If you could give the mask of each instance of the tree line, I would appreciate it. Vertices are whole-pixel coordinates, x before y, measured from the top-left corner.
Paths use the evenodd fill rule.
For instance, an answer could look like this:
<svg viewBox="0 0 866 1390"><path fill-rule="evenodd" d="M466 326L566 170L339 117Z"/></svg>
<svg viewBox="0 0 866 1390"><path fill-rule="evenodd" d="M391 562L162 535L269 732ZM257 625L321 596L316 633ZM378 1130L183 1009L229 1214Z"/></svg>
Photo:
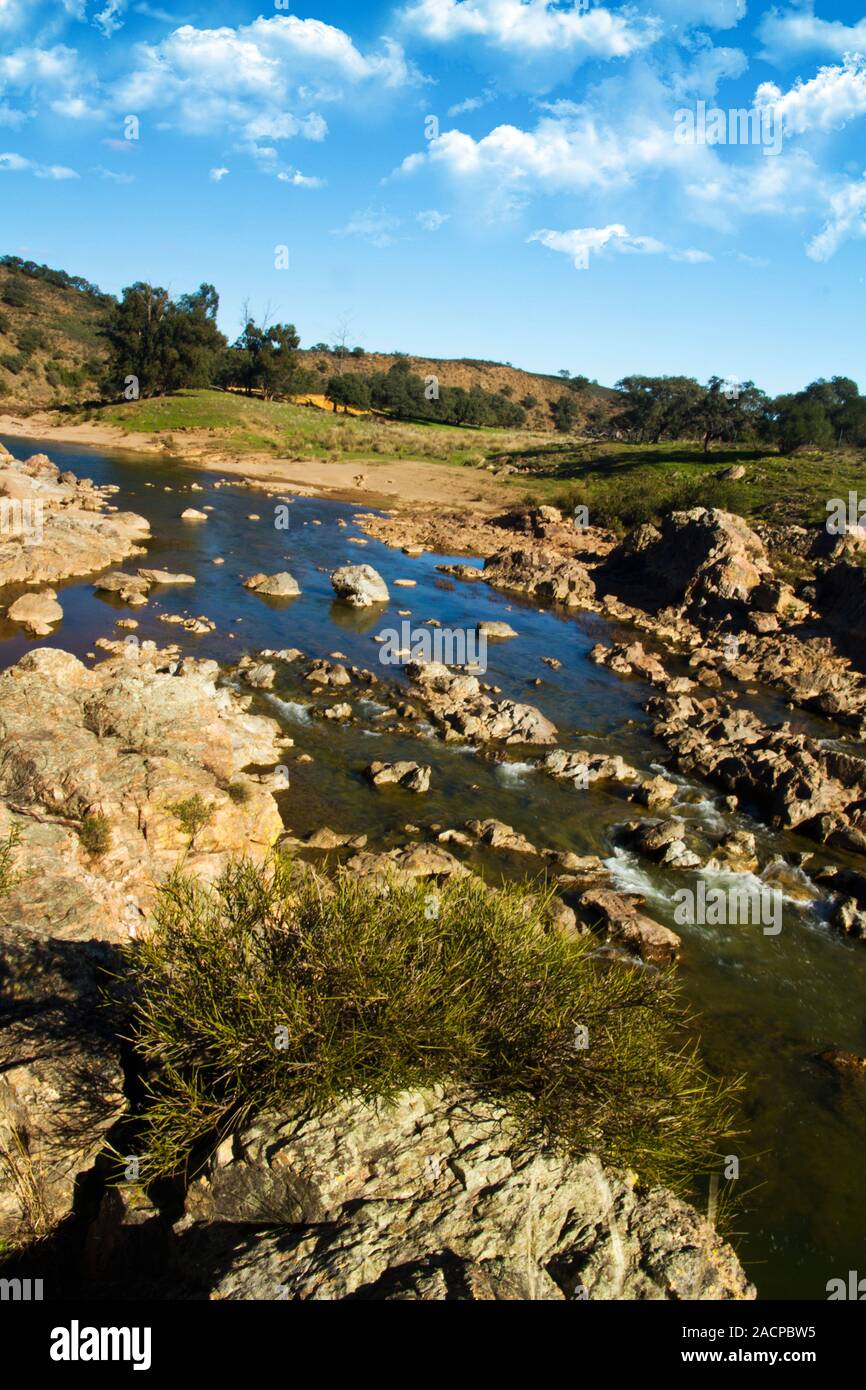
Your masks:
<svg viewBox="0 0 866 1390"><path fill-rule="evenodd" d="M214 386L260 394L266 399L323 392L335 407L377 410L398 418L458 425L520 427L539 402L531 394L513 402L508 387L499 392L440 385L435 377L421 378L401 356L387 372L341 371L324 380L325 364L320 362L318 373L305 368L299 358L300 339L293 323L257 323L249 317L239 337L231 345L217 326L218 293L210 283L175 298L163 288L136 281L112 304L104 332L110 350L104 389L114 396L155 396L186 388ZM799 446L866 445L866 400L853 380L840 376L815 381L800 391L771 398L752 381L738 382L713 375L705 385L690 377L630 375L616 382L614 404L580 400L595 387L583 375L568 379L566 392L548 405L553 425L561 433L571 433L589 418L595 433L646 443L701 438L706 452L713 442L771 444L787 453ZM366 354L358 347L344 353L358 360ZM44 273L45 267L33 267L28 273Z"/></svg>

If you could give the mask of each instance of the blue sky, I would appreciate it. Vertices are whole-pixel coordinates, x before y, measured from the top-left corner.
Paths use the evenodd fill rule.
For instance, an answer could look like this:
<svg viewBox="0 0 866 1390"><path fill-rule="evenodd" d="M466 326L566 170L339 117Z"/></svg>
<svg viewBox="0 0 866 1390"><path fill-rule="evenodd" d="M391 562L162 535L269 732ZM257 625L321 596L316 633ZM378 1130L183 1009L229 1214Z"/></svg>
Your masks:
<svg viewBox="0 0 866 1390"><path fill-rule="evenodd" d="M81 274L114 292L138 278L183 292L211 280L221 293L221 327L234 338L244 309L295 323L305 345L339 336L373 349L497 359L540 371L567 369L610 383L629 372L731 375L777 393L838 372L866 383L863 309L866 241L866 18L850 5L726 0L660 0L640 5L600 5L591 0L407 0L406 4L255 3L239 0L0 0L0 204L2 249ZM699 104L722 111L725 134L735 135L728 111L750 111L754 143L702 143L695 135ZM275 268L275 246L288 247L289 269Z"/></svg>

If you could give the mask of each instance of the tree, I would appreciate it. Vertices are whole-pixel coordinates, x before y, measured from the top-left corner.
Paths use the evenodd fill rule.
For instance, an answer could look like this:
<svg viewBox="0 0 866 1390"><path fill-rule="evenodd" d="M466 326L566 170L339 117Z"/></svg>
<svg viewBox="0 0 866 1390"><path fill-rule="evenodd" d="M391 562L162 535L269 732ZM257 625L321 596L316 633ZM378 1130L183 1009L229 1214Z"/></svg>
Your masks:
<svg viewBox="0 0 866 1390"><path fill-rule="evenodd" d="M555 428L558 432L569 433L574 429L577 413L577 409L574 399L569 396L563 396L551 404L550 409Z"/></svg>
<svg viewBox="0 0 866 1390"><path fill-rule="evenodd" d="M137 282L123 290L121 301L114 305L103 333L109 343L109 359L106 371L106 387L118 395L124 390L130 377L135 379L137 396L146 398L189 387L207 386L214 381L227 342L217 327L218 295L213 285L202 284L197 291L173 301L168 291L145 282Z"/></svg>
<svg viewBox="0 0 866 1390"><path fill-rule="evenodd" d="M358 373L347 373L340 376L334 376L329 379L325 394L332 403L336 414L339 404L345 409L350 407L363 410L369 409L371 402L371 389L369 380Z"/></svg>
<svg viewBox="0 0 866 1390"><path fill-rule="evenodd" d="M780 398L775 402L776 428L779 446L782 453L789 453L799 446L808 444L822 448L831 447L834 441L833 427L826 410L820 399L810 398L804 392L799 394Z"/></svg>
<svg viewBox="0 0 866 1390"><path fill-rule="evenodd" d="M266 400L278 395L292 394L297 390L300 378L297 355L300 339L293 324L257 325L251 318L228 355L226 375L229 384L244 386L248 393L258 390Z"/></svg>

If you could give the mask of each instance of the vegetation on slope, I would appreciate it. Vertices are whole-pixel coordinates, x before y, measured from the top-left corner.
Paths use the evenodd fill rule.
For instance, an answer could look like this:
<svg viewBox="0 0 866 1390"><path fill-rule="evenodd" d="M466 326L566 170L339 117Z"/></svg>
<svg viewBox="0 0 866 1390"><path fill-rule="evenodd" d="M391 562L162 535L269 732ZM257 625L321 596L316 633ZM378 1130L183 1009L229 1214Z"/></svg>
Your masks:
<svg viewBox="0 0 866 1390"><path fill-rule="evenodd" d="M516 884L494 892L473 876L432 891L429 884L382 889L341 873L334 882L294 872L288 860L278 857L264 869L245 861L233 863L212 889L178 871L160 891L153 935L127 948L133 991L134 1041L145 1062L158 1066L146 1115L147 1178L179 1169L200 1141L214 1142L261 1110L316 1110L344 1095L387 1098L408 1087L445 1083L472 1087L507 1104L527 1133L545 1136L577 1152L596 1150L610 1162L633 1167L645 1179L684 1188L711 1163L722 1135L729 1134L733 1089L707 1076L685 1035L673 976L598 958L590 938L568 939L544 927L545 897Z"/></svg>

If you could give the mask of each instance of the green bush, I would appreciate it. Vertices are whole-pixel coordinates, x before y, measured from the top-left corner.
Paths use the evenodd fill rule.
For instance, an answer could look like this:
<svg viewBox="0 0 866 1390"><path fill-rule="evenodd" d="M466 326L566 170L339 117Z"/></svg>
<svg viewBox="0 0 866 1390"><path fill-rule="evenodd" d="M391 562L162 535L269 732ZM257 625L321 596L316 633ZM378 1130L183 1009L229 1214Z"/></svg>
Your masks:
<svg viewBox="0 0 866 1390"><path fill-rule="evenodd" d="M4 898L12 889L18 881L18 876L13 867L14 856L15 850L20 841L20 830L14 824L4 840L0 841L0 899Z"/></svg>
<svg viewBox="0 0 866 1390"><path fill-rule="evenodd" d="M110 824L106 816L101 813L86 814L77 829L78 836L85 850L94 858L98 858L107 852L111 844L111 831Z"/></svg>
<svg viewBox="0 0 866 1390"><path fill-rule="evenodd" d="M194 842L196 835L213 820L213 808L197 793L173 805L170 809L179 821L183 830L190 838L190 846Z"/></svg>
<svg viewBox="0 0 866 1390"><path fill-rule="evenodd" d="M527 1134L547 1137L576 1152L597 1151L608 1161L634 1167L643 1178L683 1188L716 1157L716 1144L730 1129L732 1087L708 1077L685 1033L673 975L598 958L591 938L568 939L546 928L546 896L516 884L494 892L474 876L450 882L434 893L428 883L383 891L342 873L332 882L299 873L279 855L265 869L243 860L232 864L213 888L177 871L159 891L153 935L126 948L131 977L134 1041L146 1064L155 1068L142 1147L149 1156L149 1178L178 1170L201 1141L213 1142L260 1110L315 1110L349 1094L387 1099L408 1087L449 1082L502 1100ZM588 1032L588 1048L578 1046L578 1028Z"/></svg>

